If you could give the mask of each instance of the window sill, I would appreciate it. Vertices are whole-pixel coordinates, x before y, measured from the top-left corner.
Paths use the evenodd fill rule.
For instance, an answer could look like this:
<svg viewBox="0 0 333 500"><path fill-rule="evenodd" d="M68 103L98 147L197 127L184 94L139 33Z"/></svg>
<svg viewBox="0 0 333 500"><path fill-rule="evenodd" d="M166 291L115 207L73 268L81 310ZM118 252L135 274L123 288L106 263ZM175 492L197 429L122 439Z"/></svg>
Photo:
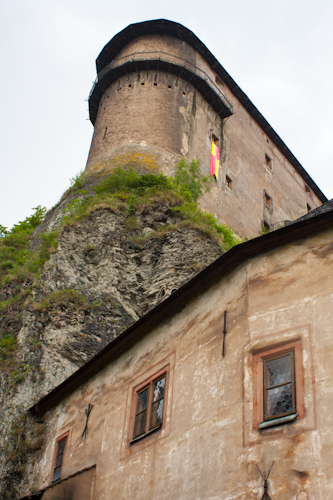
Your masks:
<svg viewBox="0 0 333 500"><path fill-rule="evenodd" d="M258 425L257 430L260 430L279 425L292 422L295 421L298 416L296 412L295 414L288 415L283 417L281 417L267 421L262 422Z"/></svg>
<svg viewBox="0 0 333 500"><path fill-rule="evenodd" d="M131 445L144 438L151 434L157 430L161 428L162 424L162 423L147 432L146 433L139 436L131 440L129 444Z"/></svg>

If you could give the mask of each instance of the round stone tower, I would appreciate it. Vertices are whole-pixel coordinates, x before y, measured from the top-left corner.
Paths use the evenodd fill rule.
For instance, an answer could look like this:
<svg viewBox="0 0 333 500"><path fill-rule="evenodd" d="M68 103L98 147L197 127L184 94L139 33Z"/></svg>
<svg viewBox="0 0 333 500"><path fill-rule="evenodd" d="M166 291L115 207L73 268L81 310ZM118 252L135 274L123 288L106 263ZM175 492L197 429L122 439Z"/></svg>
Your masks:
<svg viewBox="0 0 333 500"><path fill-rule="evenodd" d="M96 60L97 78L89 97L90 119L95 127L85 173L92 182L107 176L116 166L131 167L141 172L151 171L172 174L175 166L183 156L189 161L198 157L203 175L215 174L211 191L201 198L200 206L241 235L248 237L256 236L264 228L270 230L303 215L323 202L326 198L281 139L241 89L196 35L182 25L166 20L154 20L131 25L116 35L103 49ZM215 152L219 157L219 166L211 169L214 161Z"/></svg>
<svg viewBox="0 0 333 500"><path fill-rule="evenodd" d="M210 53L200 40L188 29L179 24L164 20L155 20L131 25L116 35L102 50L96 61L98 76L89 97L89 106L90 118L95 128L86 168L86 175L106 173L118 166L131 166L141 171L160 170L168 175L182 156L191 159L196 157L209 163L212 136L221 140L222 120L232 114L232 106L224 96L216 81L216 76L207 59Z"/></svg>

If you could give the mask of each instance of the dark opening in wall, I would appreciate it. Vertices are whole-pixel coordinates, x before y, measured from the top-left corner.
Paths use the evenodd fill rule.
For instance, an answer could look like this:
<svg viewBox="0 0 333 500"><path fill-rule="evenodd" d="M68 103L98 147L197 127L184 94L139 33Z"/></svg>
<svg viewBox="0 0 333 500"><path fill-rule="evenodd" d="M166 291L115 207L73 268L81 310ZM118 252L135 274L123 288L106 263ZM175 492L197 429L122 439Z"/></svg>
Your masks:
<svg viewBox="0 0 333 500"><path fill-rule="evenodd" d="M107 132L107 127L105 127L104 135L103 136L103 141L105 139Z"/></svg>
<svg viewBox="0 0 333 500"><path fill-rule="evenodd" d="M307 212L309 212L313 209L312 208L307 202Z"/></svg>
<svg viewBox="0 0 333 500"><path fill-rule="evenodd" d="M272 169L272 160L266 153L265 155L265 163L266 167L268 167L271 171Z"/></svg>
<svg viewBox="0 0 333 500"><path fill-rule="evenodd" d="M273 202L271 197L270 197L266 191L264 191L264 203L265 207L270 209L271 211L273 207Z"/></svg>
<svg viewBox="0 0 333 500"><path fill-rule="evenodd" d="M311 193L311 191L307 184L304 185L305 191L306 192Z"/></svg>
<svg viewBox="0 0 333 500"><path fill-rule="evenodd" d="M225 180L225 184L231 191L232 187L232 179L227 175L226 175Z"/></svg>
<svg viewBox="0 0 333 500"><path fill-rule="evenodd" d="M219 141L218 137L213 134L212 135L212 141L217 147L219 144L218 145Z"/></svg>

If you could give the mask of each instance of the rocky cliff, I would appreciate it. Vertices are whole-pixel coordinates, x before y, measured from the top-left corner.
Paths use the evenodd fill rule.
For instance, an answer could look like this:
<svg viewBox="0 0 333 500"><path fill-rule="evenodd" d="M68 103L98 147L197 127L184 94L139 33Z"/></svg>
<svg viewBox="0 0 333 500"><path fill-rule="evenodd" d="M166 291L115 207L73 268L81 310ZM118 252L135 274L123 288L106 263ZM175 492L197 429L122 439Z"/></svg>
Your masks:
<svg viewBox="0 0 333 500"><path fill-rule="evenodd" d="M185 198L167 189L130 193L122 188L121 193L95 198L91 190L71 190L29 237L29 251L41 251L41 242L48 240L49 247L43 259L39 258L39 271L7 273L8 261L2 261L2 284L0 292L0 416L0 498L19 498L28 492L25 485L33 469L34 456L43 444L43 422L33 422L26 410L42 396L54 388L130 325L221 254L221 248L213 234L199 223L198 215L193 216L193 207L184 211ZM7 253L9 246L5 235L0 240Z"/></svg>

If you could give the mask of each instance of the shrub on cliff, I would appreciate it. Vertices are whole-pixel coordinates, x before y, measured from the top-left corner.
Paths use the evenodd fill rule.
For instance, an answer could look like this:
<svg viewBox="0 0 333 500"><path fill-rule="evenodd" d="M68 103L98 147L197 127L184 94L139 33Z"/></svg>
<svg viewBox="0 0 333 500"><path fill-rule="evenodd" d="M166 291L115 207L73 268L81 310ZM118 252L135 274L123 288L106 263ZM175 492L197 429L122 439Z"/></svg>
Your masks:
<svg viewBox="0 0 333 500"><path fill-rule="evenodd" d="M223 251L227 250L241 241L226 225L218 224L214 216L201 210L198 205L199 198L211 188L211 176L203 176L200 171L199 160L195 159L189 163L183 158L176 167L174 176L168 177L161 173L157 175L153 174L139 174L131 168L127 170L120 167L116 168L110 176L94 188L95 196L90 196L86 190L77 190L76 197L67 206L65 212L64 223L73 224L81 218L98 209L107 208L116 211L125 211L126 216L131 216L139 209L143 210L145 206L151 205L158 198L168 199L172 206L174 211L178 213L186 225L191 225L219 243Z"/></svg>
<svg viewBox="0 0 333 500"><path fill-rule="evenodd" d="M18 278L26 275L29 273L35 274L49 257L49 250L52 246L56 248L56 235L52 232L40 235L41 245L38 253L33 252L30 247L30 240L33 232L45 218L46 211L45 207L38 206L34 208L34 212L23 221L18 222L9 230L0 224L0 282L9 282L14 278Z"/></svg>

